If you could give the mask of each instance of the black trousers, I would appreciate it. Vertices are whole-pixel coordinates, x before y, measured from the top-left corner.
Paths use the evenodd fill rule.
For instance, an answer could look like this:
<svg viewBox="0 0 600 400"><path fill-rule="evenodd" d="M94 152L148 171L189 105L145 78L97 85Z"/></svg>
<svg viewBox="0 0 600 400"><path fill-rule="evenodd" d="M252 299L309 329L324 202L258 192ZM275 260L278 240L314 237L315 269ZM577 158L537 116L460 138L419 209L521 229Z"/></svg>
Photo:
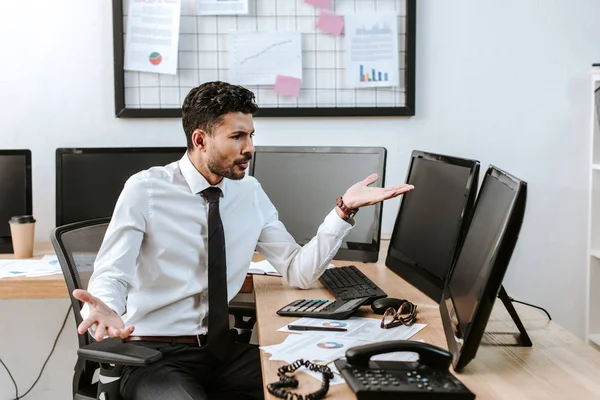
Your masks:
<svg viewBox="0 0 600 400"><path fill-rule="evenodd" d="M222 362L217 359L203 347L197 347L185 344L175 344L151 342L134 342L159 351L164 355L162 359L145 367L124 367L121 380L121 396L127 400L153 400L166 399L170 400L239 399L264 399L259 350L258 346L245 343L232 342L226 358Z"/></svg>

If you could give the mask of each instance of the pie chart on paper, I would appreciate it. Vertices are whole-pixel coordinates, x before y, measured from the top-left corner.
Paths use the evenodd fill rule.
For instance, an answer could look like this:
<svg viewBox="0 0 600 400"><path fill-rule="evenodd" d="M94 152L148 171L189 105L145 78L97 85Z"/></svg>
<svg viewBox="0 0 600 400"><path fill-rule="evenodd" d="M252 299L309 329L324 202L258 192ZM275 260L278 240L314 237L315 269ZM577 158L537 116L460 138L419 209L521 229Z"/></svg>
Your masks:
<svg viewBox="0 0 600 400"><path fill-rule="evenodd" d="M328 327L346 327L347 325L346 323L337 321L328 321L323 323L323 326Z"/></svg>
<svg viewBox="0 0 600 400"><path fill-rule="evenodd" d="M162 56L160 53L156 52L152 52L149 56L149 60L152 65L159 65L162 61Z"/></svg>
<svg viewBox="0 0 600 400"><path fill-rule="evenodd" d="M335 342L329 341L325 342L321 342L317 344L317 347L324 349L337 349L343 347L343 344Z"/></svg>

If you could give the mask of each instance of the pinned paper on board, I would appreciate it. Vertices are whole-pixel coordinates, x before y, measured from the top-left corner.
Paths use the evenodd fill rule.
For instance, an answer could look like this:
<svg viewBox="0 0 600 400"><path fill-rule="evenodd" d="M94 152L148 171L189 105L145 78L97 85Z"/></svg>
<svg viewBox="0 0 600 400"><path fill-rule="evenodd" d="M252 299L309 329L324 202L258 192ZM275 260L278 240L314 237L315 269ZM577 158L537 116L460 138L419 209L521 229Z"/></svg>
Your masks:
<svg viewBox="0 0 600 400"><path fill-rule="evenodd" d="M297 32L249 32L247 33L228 33L229 47L228 55L230 68L229 78L232 83L244 85L273 85L278 74L302 79L302 42L301 33Z"/></svg>
<svg viewBox="0 0 600 400"><path fill-rule="evenodd" d="M297 78L283 75L277 75L276 79L275 88L274 87L275 92L281 95L293 97L298 97L299 95L302 80Z"/></svg>
<svg viewBox="0 0 600 400"><path fill-rule="evenodd" d="M346 48L346 86L352 88L393 87L399 85L398 19L396 15L385 13L378 13L374 14L352 14L346 16L345 44Z"/></svg>
<svg viewBox="0 0 600 400"><path fill-rule="evenodd" d="M337 36L341 35L344 27L344 18L335 14L322 10L317 21L316 28L324 32Z"/></svg>
<svg viewBox="0 0 600 400"><path fill-rule="evenodd" d="M325 9L329 9L331 5L331 0L304 0L305 3L313 6L317 8Z"/></svg>
<svg viewBox="0 0 600 400"><path fill-rule="evenodd" d="M177 74L179 32L181 9L181 0L174 0L168 2L154 3L130 1L128 13L128 31L125 39L124 70L170 74Z"/></svg>
<svg viewBox="0 0 600 400"><path fill-rule="evenodd" d="M198 15L227 15L248 14L248 0L197 0L197 9Z"/></svg>

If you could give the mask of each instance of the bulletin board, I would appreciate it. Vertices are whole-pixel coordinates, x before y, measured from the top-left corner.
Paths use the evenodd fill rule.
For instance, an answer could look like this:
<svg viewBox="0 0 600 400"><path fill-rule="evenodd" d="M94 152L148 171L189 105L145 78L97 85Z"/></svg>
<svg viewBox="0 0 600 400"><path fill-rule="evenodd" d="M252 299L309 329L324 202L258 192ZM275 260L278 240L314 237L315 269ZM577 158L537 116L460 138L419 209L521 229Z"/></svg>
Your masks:
<svg viewBox="0 0 600 400"><path fill-rule="evenodd" d="M302 84L298 98L279 95L271 85L243 85L255 94L260 110L257 117L401 116L415 115L415 46L416 0L332 0L329 11L338 15L369 13L393 13L398 16L399 83L398 87L348 88L345 84L345 48L344 37L323 33L315 27L320 10L300 0L249 0L247 15L197 15L196 0L182 0L180 26L177 75L124 71L124 47L127 23L128 0L113 0L114 81L115 87L115 112L117 117L132 118L180 117L183 100L189 91L203 82L218 80L228 81L228 34L236 32L300 32L302 39Z"/></svg>

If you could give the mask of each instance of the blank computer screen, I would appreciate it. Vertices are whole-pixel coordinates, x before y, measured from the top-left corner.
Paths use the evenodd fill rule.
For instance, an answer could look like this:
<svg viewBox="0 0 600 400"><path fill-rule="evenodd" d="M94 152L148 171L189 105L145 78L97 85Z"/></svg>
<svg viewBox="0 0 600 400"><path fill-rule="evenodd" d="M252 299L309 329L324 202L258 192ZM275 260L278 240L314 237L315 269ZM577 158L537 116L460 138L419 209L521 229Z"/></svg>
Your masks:
<svg viewBox="0 0 600 400"><path fill-rule="evenodd" d="M5 237L10 236L10 227L8 222L10 218L14 216L28 214L27 205L27 158L23 155L0 155L0 237Z"/></svg>
<svg viewBox="0 0 600 400"><path fill-rule="evenodd" d="M392 250L400 253L419 267L424 269L439 278L445 279L452 261L468 196L467 184L470 176L472 167L459 166L438 161L414 157L407 183L414 185L415 189L405 194L401 206L394 229L390 246Z"/></svg>
<svg viewBox="0 0 600 400"><path fill-rule="evenodd" d="M496 179L486 176L486 180L481 189L472 221L448 284L451 295L453 299L460 326L467 326L473 318L473 314L485 288L493 263L491 259L506 221L516 193L513 189Z"/></svg>
<svg viewBox="0 0 600 400"><path fill-rule="evenodd" d="M338 153L333 150L329 152L298 152L282 150L271 152L263 152L258 149L255 155L253 175L259 182L279 213L279 218L289 232L299 244L304 245L312 239L328 213L334 209L336 198L342 196L350 186L376 172L383 176L382 154L372 153ZM354 218L356 225L346 237L341 247L343 249L373 249L378 246L380 217L380 205L361 208ZM373 186L381 187L381 180Z"/></svg>
<svg viewBox="0 0 600 400"><path fill-rule="evenodd" d="M113 152L109 149L103 149L103 152L88 152L84 149L67 152L58 155L57 164L57 226L89 219L111 216L115 205L125 183L133 174L152 167L166 165L181 158L185 152L185 148L177 148L171 151L142 151L138 149L134 152L124 152L120 149Z"/></svg>

